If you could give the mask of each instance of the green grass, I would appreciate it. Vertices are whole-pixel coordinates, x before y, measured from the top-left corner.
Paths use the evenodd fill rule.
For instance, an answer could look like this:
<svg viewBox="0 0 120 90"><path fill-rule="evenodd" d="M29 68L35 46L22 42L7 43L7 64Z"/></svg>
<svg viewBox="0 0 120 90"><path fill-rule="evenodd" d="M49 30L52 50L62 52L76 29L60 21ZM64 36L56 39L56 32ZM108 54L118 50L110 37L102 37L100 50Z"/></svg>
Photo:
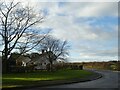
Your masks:
<svg viewBox="0 0 120 90"><path fill-rule="evenodd" d="M88 71L82 70L59 70L61 71L51 72L44 71L40 72L27 73L23 73L7 74L3 74L2 79L2 85L3 89L5 87L14 87L24 85L35 85L39 83L40 85L40 83L44 83L44 81L54 81L63 80L67 80L79 78L83 78L87 77L91 75L93 75L93 73Z"/></svg>

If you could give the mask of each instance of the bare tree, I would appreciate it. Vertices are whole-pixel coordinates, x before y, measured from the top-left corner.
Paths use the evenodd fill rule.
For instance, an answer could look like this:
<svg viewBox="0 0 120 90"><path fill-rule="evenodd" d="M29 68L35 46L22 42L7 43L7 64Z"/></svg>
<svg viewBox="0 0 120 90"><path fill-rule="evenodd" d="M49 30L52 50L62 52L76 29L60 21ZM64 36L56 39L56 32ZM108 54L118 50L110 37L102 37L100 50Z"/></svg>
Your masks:
<svg viewBox="0 0 120 90"><path fill-rule="evenodd" d="M59 39L57 39L51 36L49 36L45 37L45 39L40 43L40 47L42 50L46 50L46 58L49 60L50 64L50 70L52 70L53 62L54 61L56 61L58 59L64 59L66 55L69 55L68 51L69 47L69 46L66 40L64 41L63 41ZM38 47L37 51L39 49Z"/></svg>
<svg viewBox="0 0 120 90"><path fill-rule="evenodd" d="M9 60L9 56L14 48L15 48L19 41L22 36L26 33L30 34L31 32L32 27L37 24L40 23L42 23L44 19L42 15L34 11L33 8L22 6L20 2L16 3L12 2L4 3L6 2L0 2L0 35L2 39L2 44L3 42L4 47L2 51L2 56L5 56L2 58L5 64L4 63L4 68L6 72L7 70L7 61Z"/></svg>
<svg viewBox="0 0 120 90"><path fill-rule="evenodd" d="M48 32L45 33L47 34L36 34L38 33L34 34L36 33L31 34L27 34L23 35L22 39L23 37L25 40L23 42L21 41L17 43L15 49L18 49L19 51L19 53L20 55L25 54L30 51L34 49L36 46L37 48L37 44L38 46L44 38L49 34L49 30Z"/></svg>

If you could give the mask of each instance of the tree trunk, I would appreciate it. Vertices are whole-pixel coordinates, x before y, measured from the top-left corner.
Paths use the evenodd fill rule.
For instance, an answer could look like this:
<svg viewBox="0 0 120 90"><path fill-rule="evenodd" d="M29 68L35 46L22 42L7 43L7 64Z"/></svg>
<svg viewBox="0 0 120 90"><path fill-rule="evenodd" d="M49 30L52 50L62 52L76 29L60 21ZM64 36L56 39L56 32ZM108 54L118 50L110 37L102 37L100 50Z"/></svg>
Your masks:
<svg viewBox="0 0 120 90"><path fill-rule="evenodd" d="M8 69L8 61L6 56L4 54L2 57L2 71L3 73L7 73Z"/></svg>
<svg viewBox="0 0 120 90"><path fill-rule="evenodd" d="M5 48L2 53L2 71L3 73L7 73L8 71L8 41L6 36L5 39Z"/></svg>
<svg viewBox="0 0 120 90"><path fill-rule="evenodd" d="M8 66L7 68L8 64L7 66L7 60L2 60L2 73L7 73L8 69L7 71Z"/></svg>
<svg viewBox="0 0 120 90"><path fill-rule="evenodd" d="M50 63L50 70L52 73L53 70L53 66L51 61Z"/></svg>

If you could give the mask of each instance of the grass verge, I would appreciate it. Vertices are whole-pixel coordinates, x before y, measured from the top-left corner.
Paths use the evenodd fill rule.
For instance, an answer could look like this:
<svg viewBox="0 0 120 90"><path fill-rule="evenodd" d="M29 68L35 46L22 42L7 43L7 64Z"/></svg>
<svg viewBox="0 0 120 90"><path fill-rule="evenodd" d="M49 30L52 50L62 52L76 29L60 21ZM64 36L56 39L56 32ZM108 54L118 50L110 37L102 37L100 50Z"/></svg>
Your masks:
<svg viewBox="0 0 120 90"><path fill-rule="evenodd" d="M51 85L55 83L57 84L58 83L66 83L70 81L68 80L80 79L87 78L91 76L94 76L95 73L89 71L83 70L59 70L61 71L51 72L44 71L29 73L23 73L7 74L3 74L2 77L2 88L10 88L17 87L32 86L38 86Z"/></svg>

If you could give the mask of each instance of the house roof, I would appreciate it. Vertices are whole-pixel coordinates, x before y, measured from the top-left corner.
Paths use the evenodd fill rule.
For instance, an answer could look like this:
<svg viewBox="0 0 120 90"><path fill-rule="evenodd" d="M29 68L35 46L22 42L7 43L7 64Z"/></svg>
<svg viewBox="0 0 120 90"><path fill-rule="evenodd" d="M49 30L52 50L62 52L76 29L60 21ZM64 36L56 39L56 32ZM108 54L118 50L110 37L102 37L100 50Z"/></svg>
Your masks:
<svg viewBox="0 0 120 90"><path fill-rule="evenodd" d="M12 53L10 57L10 60L19 61L19 62L23 61L27 63L28 62L31 60L30 58L24 55L21 55L17 53Z"/></svg>
<svg viewBox="0 0 120 90"><path fill-rule="evenodd" d="M50 51L48 52L44 52L40 54L36 53L32 54L31 58L33 62L34 61L40 60L38 61L43 60L40 58L48 58L48 54L51 55L53 56L51 57L55 57L55 55Z"/></svg>
<svg viewBox="0 0 120 90"><path fill-rule="evenodd" d="M16 60L21 62L22 61L27 63L28 62L32 60L28 57L21 55L21 56L16 59Z"/></svg>

